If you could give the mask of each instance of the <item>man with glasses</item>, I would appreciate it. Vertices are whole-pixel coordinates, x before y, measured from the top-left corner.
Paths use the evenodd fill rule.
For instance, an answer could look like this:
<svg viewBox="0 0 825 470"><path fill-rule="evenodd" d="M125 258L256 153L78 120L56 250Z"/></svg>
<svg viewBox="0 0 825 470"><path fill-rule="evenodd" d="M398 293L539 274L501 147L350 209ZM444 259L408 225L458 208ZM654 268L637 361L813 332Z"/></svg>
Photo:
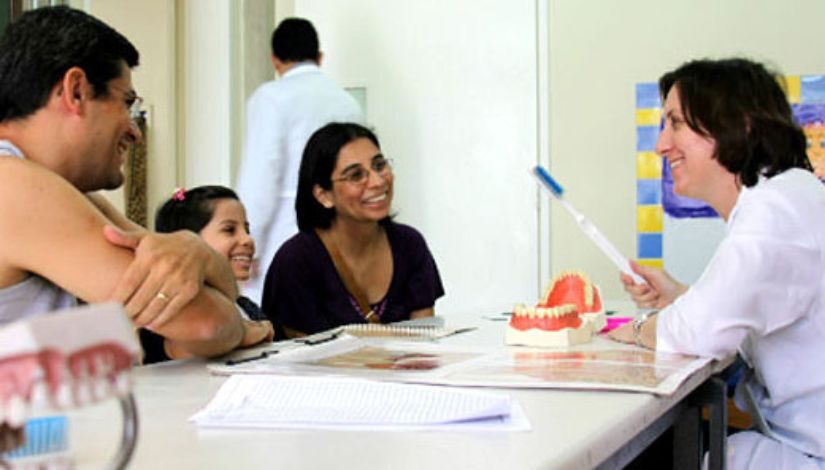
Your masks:
<svg viewBox="0 0 825 470"><path fill-rule="evenodd" d="M306 143L312 133L329 122L363 122L362 112L354 99L320 71L322 56L316 31L308 20L297 18L289 18L282 21L274 31L271 40L273 66L281 79L263 84L251 96L247 104L246 136L243 159L237 182L237 191L246 208L252 236L258 247L259 257L251 278L243 287L244 295L260 303L265 274L276 252L282 243L298 231L294 209L299 164Z"/></svg>
<svg viewBox="0 0 825 470"><path fill-rule="evenodd" d="M117 188L125 181L121 169L128 148L142 137L132 118L141 102L132 85L131 68L138 65L139 53L127 39L102 22L82 12L65 7L33 9L7 28L0 42L0 201L0 325L75 305L78 299L87 302L118 301L124 304L135 325L147 328L173 341L183 356L216 356L240 345L257 343L269 335L266 326L242 322L232 302L237 295L234 278L226 260L207 247L197 235L184 233L165 235L152 234L135 226L94 191Z"/></svg>

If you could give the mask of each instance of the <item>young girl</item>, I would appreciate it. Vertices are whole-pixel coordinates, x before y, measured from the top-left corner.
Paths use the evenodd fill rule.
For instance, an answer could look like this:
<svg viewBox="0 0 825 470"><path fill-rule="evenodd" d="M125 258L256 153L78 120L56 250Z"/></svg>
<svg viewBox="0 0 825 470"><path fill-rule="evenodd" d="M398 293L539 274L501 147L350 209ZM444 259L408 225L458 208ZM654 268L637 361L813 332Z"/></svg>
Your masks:
<svg viewBox="0 0 825 470"><path fill-rule="evenodd" d="M222 186L201 186L188 190L180 189L158 209L155 221L155 230L159 233L167 233L182 230L189 230L200 235L209 246L228 259L236 280L243 281L249 279L255 250L254 242L250 235L244 207L233 190ZM161 337L146 330L141 330L140 335L145 353L144 364L171 359ZM243 316L252 321L267 321L266 317L255 302L240 295L236 302Z"/></svg>

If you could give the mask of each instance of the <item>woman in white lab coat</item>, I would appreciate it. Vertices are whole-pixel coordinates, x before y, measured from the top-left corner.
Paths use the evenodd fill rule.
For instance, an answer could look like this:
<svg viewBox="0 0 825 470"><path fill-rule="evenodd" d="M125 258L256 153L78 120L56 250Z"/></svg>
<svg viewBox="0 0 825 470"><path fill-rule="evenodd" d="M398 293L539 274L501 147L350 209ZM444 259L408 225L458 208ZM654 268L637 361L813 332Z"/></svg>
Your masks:
<svg viewBox="0 0 825 470"><path fill-rule="evenodd" d="M821 364L825 351L825 187L812 173L806 154L806 137L793 119L788 101L778 82L761 64L742 59L692 61L661 77L659 84L664 103L664 127L655 148L672 170L675 193L705 201L727 222L727 234L699 280L689 287L678 283L663 270L635 265L633 269L647 281L638 285L628 276L622 275L623 286L639 306L661 310L658 315L646 316L611 333L611 338L659 350L720 358L738 352L752 368L753 375L737 387L737 405L751 401L753 409L745 410L765 417L766 426L759 431L747 431L728 437L728 463L731 468L825 468L825 369Z"/></svg>

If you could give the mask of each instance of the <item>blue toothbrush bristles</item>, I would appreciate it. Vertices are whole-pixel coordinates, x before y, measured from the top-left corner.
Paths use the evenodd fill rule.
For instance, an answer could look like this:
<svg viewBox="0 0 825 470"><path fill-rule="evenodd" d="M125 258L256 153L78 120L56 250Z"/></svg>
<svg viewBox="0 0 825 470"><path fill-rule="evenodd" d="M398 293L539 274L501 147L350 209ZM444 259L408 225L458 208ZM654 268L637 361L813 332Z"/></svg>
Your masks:
<svg viewBox="0 0 825 470"><path fill-rule="evenodd" d="M0 461L7 460L12 460L65 452L68 447L68 419L64 416L48 416L28 420L25 427L25 444L21 447L5 453L0 453Z"/></svg>
<svg viewBox="0 0 825 470"><path fill-rule="evenodd" d="M545 182L547 187L552 191L555 196L560 197L562 196L564 191L560 184L555 181L552 177L547 170L540 166L536 166L534 169L535 174L544 182Z"/></svg>

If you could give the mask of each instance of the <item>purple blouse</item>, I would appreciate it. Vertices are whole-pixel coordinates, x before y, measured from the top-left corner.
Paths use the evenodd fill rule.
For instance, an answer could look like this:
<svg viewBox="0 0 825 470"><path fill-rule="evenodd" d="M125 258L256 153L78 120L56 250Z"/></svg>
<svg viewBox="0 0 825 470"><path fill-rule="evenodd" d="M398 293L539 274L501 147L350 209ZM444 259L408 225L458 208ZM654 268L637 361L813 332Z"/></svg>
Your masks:
<svg viewBox="0 0 825 470"><path fill-rule="evenodd" d="M278 330L283 326L309 334L315 333L346 324L366 322L352 295L348 292L322 242L314 232L300 232L285 242L276 253L265 280L262 309ZM421 234L410 226L390 222L385 225L393 259L393 274L386 297L372 307L383 323L408 320L412 311L433 307L436 299L444 295L444 289L434 260Z"/></svg>

